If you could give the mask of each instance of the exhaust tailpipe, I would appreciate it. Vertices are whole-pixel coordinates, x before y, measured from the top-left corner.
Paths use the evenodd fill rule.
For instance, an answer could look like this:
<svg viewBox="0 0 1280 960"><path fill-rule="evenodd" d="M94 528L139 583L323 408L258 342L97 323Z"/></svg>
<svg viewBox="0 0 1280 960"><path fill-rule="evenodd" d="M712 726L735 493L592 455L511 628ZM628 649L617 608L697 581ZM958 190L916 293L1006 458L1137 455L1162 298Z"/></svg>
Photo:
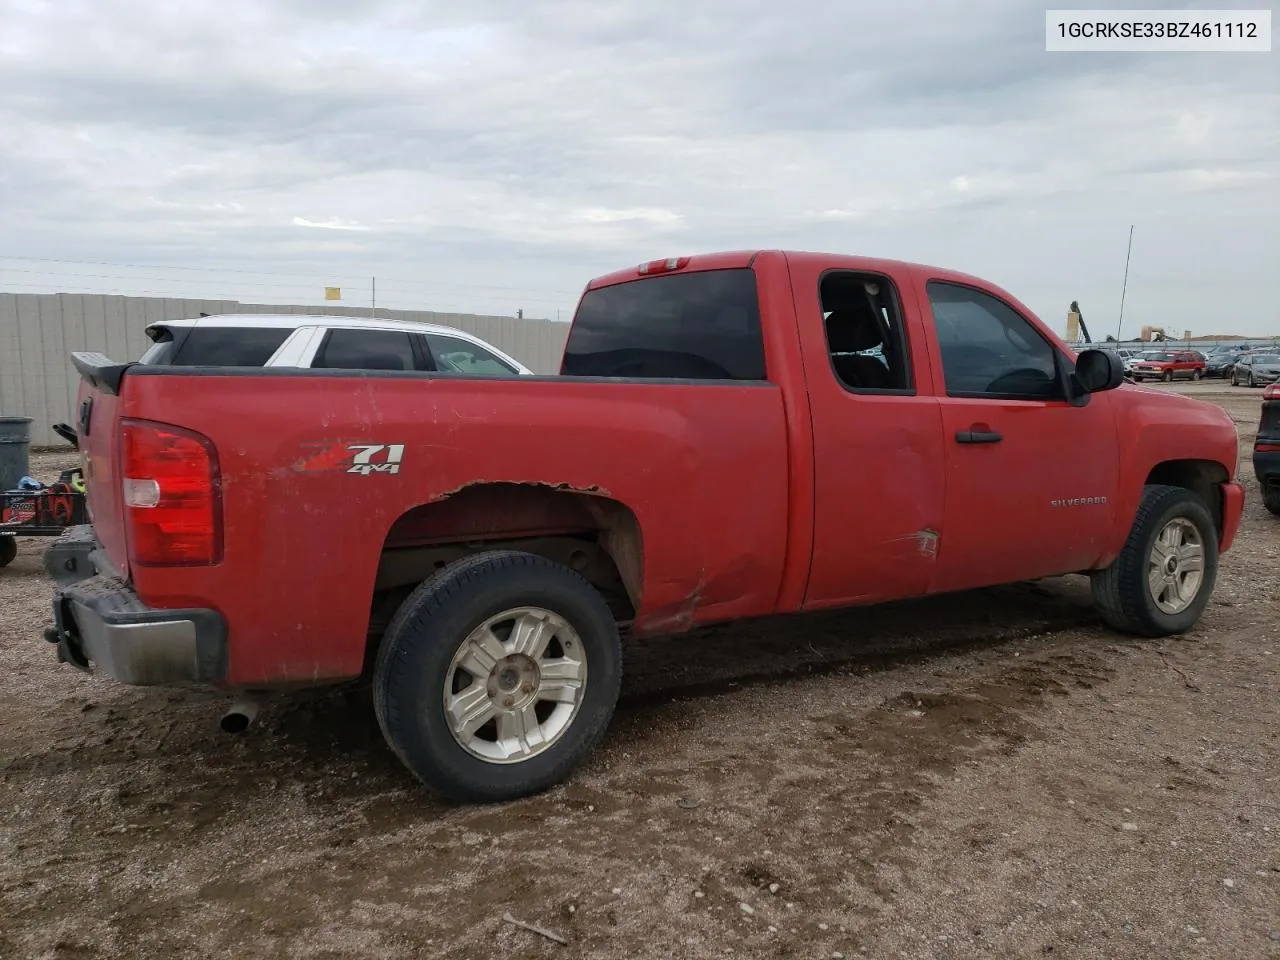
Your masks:
<svg viewBox="0 0 1280 960"><path fill-rule="evenodd" d="M223 715L220 721L220 729L224 732L230 734L239 734L245 732L257 717L261 704L261 698L256 696L245 696L235 702Z"/></svg>

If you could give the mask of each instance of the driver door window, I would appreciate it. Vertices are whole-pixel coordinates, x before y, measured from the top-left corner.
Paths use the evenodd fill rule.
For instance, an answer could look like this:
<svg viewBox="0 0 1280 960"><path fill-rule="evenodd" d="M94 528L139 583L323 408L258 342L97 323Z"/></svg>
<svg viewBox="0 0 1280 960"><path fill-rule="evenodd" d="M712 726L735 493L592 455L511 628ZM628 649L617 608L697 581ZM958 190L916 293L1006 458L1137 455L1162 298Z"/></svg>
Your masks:
<svg viewBox="0 0 1280 960"><path fill-rule="evenodd" d="M953 283L930 281L926 286L939 344L947 393L951 397L965 397L1040 401L1062 399L1055 350L1032 325L1005 303L977 289Z"/></svg>

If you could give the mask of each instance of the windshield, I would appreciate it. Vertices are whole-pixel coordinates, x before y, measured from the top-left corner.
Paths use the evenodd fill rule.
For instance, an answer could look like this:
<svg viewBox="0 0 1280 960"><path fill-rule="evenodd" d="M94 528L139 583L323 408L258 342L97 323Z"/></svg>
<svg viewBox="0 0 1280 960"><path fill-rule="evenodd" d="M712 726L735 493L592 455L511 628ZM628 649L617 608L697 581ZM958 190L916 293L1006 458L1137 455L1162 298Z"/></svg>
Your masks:
<svg viewBox="0 0 1280 960"><path fill-rule="evenodd" d="M1154 354L1149 354L1144 357L1144 360L1148 362L1168 362L1173 360L1172 355L1167 353L1156 353Z"/></svg>

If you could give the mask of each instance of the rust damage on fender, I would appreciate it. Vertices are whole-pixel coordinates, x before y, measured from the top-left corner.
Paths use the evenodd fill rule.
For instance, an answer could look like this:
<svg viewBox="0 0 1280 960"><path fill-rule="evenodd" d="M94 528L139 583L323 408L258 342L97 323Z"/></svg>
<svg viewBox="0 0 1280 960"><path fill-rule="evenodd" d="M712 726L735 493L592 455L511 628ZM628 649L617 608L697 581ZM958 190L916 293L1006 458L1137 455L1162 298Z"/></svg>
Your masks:
<svg viewBox="0 0 1280 960"><path fill-rule="evenodd" d="M526 481L502 481L474 480L434 495L429 503L437 503L456 496L473 488L514 487L543 489L556 492L565 492L606 497L611 497L610 493L598 485L579 486L566 482Z"/></svg>
<svg viewBox="0 0 1280 960"><path fill-rule="evenodd" d="M629 508L612 498L607 490L595 484L583 486L567 482L526 481L522 482L475 480L434 495L431 500L406 512L392 526L384 546L389 549L452 544L481 544L485 542L592 535L613 561L634 609L640 607L643 579L642 541L638 522Z"/></svg>

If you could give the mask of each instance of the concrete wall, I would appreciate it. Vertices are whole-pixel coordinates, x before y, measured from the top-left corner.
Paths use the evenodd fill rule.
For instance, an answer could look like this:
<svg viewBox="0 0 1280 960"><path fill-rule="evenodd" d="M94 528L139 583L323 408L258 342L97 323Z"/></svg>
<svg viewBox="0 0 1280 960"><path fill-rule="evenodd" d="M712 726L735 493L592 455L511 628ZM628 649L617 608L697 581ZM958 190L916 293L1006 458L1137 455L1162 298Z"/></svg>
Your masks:
<svg viewBox="0 0 1280 960"><path fill-rule="evenodd" d="M68 357L72 351L96 351L118 360L135 360L150 345L143 329L152 322L197 317L200 313L217 314L237 313L369 315L353 307L245 304L236 301L181 299L78 294L0 294L0 416L32 416L32 442L36 445L62 444L49 428L55 422L70 422L79 381ZM465 330L495 345L538 373L557 373L569 325L547 320L445 313L378 309L378 317L436 323Z"/></svg>

